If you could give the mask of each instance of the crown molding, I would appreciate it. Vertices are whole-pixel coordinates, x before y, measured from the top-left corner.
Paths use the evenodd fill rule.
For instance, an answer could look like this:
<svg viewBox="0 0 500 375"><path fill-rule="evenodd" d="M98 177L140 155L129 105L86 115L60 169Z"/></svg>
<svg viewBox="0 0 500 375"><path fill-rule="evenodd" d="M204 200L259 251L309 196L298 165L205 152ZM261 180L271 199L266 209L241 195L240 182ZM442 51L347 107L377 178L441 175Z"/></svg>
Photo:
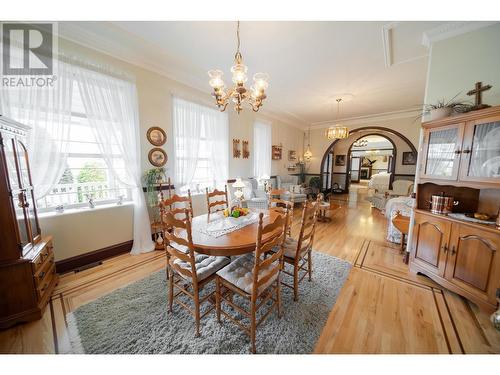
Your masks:
<svg viewBox="0 0 500 375"><path fill-rule="evenodd" d="M419 113L421 113L421 109L410 108L406 109L369 115L346 118L342 118L337 120L333 120L311 123L311 129L324 129L330 126L340 122L344 125L349 125L354 126L373 123L381 122L389 120L414 118L418 116Z"/></svg>
<svg viewBox="0 0 500 375"><path fill-rule="evenodd" d="M499 21L454 21L445 23L437 27L427 31L423 33L422 40L422 44L427 47L430 47L435 42L444 40L463 34L483 28L494 24Z"/></svg>

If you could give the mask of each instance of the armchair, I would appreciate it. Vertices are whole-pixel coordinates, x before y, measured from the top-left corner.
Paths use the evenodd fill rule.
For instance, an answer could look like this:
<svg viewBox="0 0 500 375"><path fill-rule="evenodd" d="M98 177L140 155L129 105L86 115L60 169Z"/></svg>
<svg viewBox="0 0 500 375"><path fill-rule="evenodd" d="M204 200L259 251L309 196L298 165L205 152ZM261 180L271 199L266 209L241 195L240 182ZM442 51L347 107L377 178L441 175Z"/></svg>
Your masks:
<svg viewBox="0 0 500 375"><path fill-rule="evenodd" d="M263 189L259 189L257 180L254 178L242 179L242 181L245 185L245 188L243 188L243 199L244 199L242 203L243 207L252 208L267 209L268 203L268 198L266 193ZM228 184L228 189L231 203L235 198L235 194L234 196L235 189L232 184Z"/></svg>
<svg viewBox="0 0 500 375"><path fill-rule="evenodd" d="M385 210L387 202L392 198L403 196L408 197L411 193L413 189L413 181L405 180L397 180L393 182L393 189L389 190L380 191L376 190L376 192L369 198L373 208L374 207L378 209L383 212Z"/></svg>

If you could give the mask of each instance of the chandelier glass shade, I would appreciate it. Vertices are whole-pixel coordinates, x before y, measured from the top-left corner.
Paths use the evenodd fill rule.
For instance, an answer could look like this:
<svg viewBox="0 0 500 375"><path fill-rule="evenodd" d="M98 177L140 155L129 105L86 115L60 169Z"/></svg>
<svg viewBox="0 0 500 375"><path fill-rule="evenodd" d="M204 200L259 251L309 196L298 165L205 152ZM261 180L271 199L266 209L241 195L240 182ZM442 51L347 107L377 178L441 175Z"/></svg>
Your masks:
<svg viewBox="0 0 500 375"><path fill-rule="evenodd" d="M234 65L231 68L233 87L226 88L223 79L223 72L220 70L211 70L208 72L209 78L209 84L214 90L212 94L220 111L223 112L231 101L234 105L234 109L239 114L243 108L243 103L248 103L254 112L257 112L262 105L264 100L267 97L265 93L269 85L269 75L265 73L256 73L253 77L253 85L248 89L244 86L248 79L247 74L248 70L247 66L243 64L243 59L240 50L239 21L237 22L237 51L235 55Z"/></svg>
<svg viewBox="0 0 500 375"><path fill-rule="evenodd" d="M308 161L312 158L312 153L310 149L310 145L308 144L307 148L304 154L304 156L303 154L305 160Z"/></svg>
<svg viewBox="0 0 500 375"><path fill-rule="evenodd" d="M305 161L308 162L310 161L313 155L312 154L310 147L310 128L309 126L308 133L308 142L307 146L306 151L305 151L303 156Z"/></svg>
<svg viewBox="0 0 500 375"><path fill-rule="evenodd" d="M326 132L325 131L325 136L330 140L340 139L344 139L349 137L349 129L346 127L339 124L337 124L328 128ZM336 98L337 104L337 119L338 121L340 110L340 103L343 99L339 98L337 100Z"/></svg>
<svg viewBox="0 0 500 375"><path fill-rule="evenodd" d="M348 138L349 134L349 130L347 127L339 125L335 125L333 126L328 128L326 132L326 136L329 140L342 139Z"/></svg>

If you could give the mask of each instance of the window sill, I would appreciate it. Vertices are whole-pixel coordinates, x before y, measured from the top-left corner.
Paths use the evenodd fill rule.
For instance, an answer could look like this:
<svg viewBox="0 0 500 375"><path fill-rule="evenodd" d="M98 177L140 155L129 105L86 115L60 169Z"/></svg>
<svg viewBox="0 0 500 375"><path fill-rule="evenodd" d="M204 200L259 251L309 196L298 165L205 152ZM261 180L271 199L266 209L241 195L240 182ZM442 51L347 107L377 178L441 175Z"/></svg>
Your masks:
<svg viewBox="0 0 500 375"><path fill-rule="evenodd" d="M40 218L47 218L51 217L72 215L79 214L91 213L97 211L112 209L127 206L133 206L134 202L132 201L125 201L122 205L118 205L115 203L106 204L100 205L96 205L94 209L87 206L86 207L72 208L66 209L62 212L50 211L39 213L38 216Z"/></svg>

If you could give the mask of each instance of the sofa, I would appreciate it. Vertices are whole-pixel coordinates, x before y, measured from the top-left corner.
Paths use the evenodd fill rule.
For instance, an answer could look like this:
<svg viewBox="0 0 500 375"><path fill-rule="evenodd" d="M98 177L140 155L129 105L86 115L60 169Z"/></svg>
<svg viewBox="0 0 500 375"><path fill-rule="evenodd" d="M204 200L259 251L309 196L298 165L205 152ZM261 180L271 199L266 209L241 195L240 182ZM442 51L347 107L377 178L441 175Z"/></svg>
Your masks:
<svg viewBox="0 0 500 375"><path fill-rule="evenodd" d="M287 176L276 176L277 184L277 189L282 189L288 191L279 198L286 200L293 200L294 203L304 203L307 199L307 195L304 188L299 184L298 180L298 176L287 175Z"/></svg>
<svg viewBox="0 0 500 375"><path fill-rule="evenodd" d="M405 180L395 180L392 185L393 189L381 190L375 190L375 193L367 199L371 202L372 207L376 208L383 212L385 211L387 202L392 198L403 196L404 197L408 197L412 193L413 189L413 181Z"/></svg>

